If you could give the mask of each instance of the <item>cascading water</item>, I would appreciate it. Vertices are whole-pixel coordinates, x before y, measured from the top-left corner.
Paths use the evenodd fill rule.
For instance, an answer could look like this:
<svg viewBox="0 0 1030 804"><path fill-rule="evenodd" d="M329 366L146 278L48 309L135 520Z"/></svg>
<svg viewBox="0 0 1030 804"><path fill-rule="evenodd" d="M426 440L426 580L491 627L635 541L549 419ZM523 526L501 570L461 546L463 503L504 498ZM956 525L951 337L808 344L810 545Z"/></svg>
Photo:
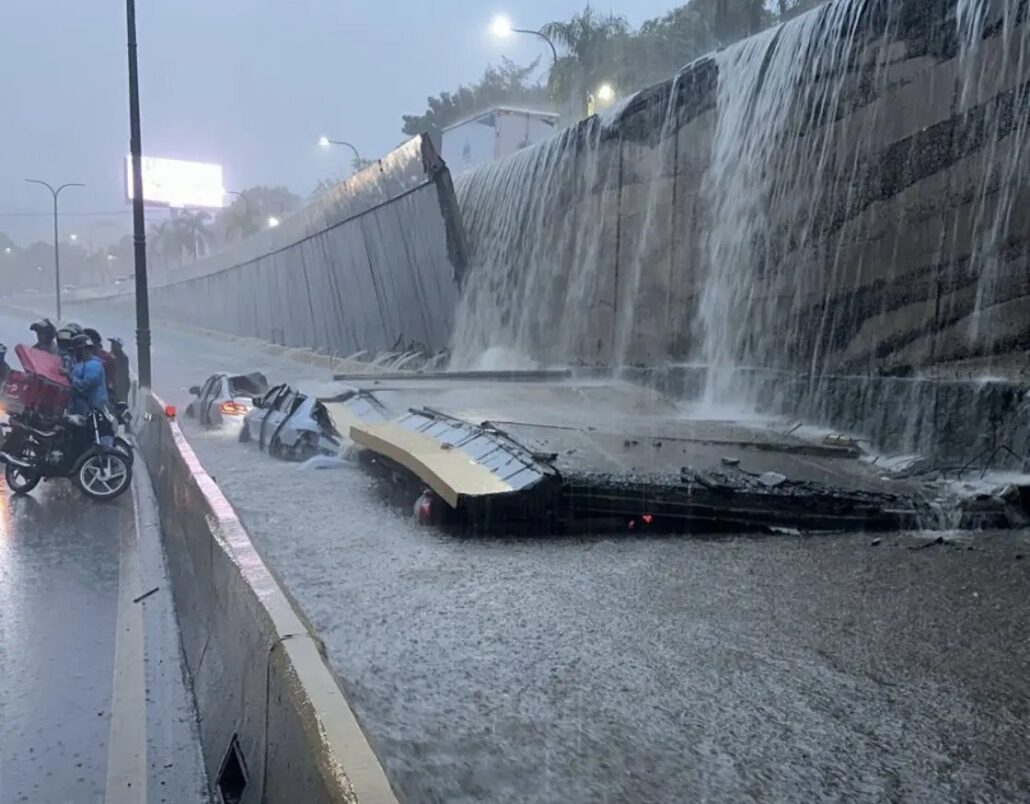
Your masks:
<svg viewBox="0 0 1030 804"><path fill-rule="evenodd" d="M963 349L943 349L941 333L958 320L974 319L1007 299L1030 296L1026 274L1027 232L1016 211L1027 194L1028 38L1027 0L839 0L687 66L674 80L640 93L604 120L593 119L505 160L456 181L473 253L458 320L454 362L469 366L493 346L545 363L657 364L687 360L709 365L708 401L741 400L741 366L813 375L842 371L858 374L910 371L963 356ZM1008 342L980 349L1015 348L1028 326L1009 315ZM967 226L974 217L975 242L947 233Z"/></svg>
<svg viewBox="0 0 1030 804"><path fill-rule="evenodd" d="M992 308L1001 309L1019 295L1020 287L1007 282L1006 264L1013 261L1009 240L1014 215L1025 214L1030 198L1030 83L1030 8L1025 0L957 0L956 19L959 47L959 111L977 122L967 136L975 147L975 174L979 177L970 210L972 248L967 272L977 278L973 311L969 319L968 336L973 352L989 352L991 344L981 343L991 327L999 324ZM1016 259L1022 259L1024 287L1030 276L1030 260L1016 252ZM985 103L1000 82L1006 93ZM1000 32L986 40L985 33L996 30Z"/></svg>

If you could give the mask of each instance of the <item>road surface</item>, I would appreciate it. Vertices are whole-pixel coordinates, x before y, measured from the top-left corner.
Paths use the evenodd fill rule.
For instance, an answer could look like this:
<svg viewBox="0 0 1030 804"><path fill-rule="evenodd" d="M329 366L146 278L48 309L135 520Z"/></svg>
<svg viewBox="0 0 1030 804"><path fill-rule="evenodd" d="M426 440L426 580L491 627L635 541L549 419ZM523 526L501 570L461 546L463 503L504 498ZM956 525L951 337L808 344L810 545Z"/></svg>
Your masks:
<svg viewBox="0 0 1030 804"><path fill-rule="evenodd" d="M195 712L180 667L178 634L147 479L136 478L139 500L129 493L110 505L89 503L65 480L45 483L29 497L14 498L0 477L0 803L123 802L127 803L208 801L197 736ZM0 341L11 343L20 336L24 322L0 318ZM158 591L137 604L133 600L154 587Z"/></svg>
<svg viewBox="0 0 1030 804"><path fill-rule="evenodd" d="M186 423L186 430L202 461L234 503L264 554L325 641L331 665L396 786L408 800L421 802L865 801L1030 801L1030 769L1024 754L1030 739L1030 540L1027 533L956 534L940 545L920 533L848 536L696 539L644 538L624 532L565 538L460 537L414 526L409 512L381 502L370 479L356 468L310 473L237 444L234 431L208 432ZM325 375L247 349L165 329L157 334L155 384L167 401L184 406L187 387L214 370L265 370L271 380Z"/></svg>

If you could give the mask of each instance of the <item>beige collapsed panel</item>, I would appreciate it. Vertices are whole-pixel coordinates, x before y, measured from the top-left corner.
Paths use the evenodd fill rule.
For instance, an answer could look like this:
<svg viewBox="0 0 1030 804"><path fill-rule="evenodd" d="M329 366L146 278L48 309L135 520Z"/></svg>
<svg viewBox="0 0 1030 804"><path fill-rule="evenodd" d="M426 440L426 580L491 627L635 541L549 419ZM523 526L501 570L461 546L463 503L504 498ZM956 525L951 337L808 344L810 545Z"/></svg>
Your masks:
<svg viewBox="0 0 1030 804"><path fill-rule="evenodd" d="M342 434L348 433L353 426L361 426L363 422L360 417L353 413L346 403L336 402L323 402L325 407L338 432Z"/></svg>
<svg viewBox="0 0 1030 804"><path fill-rule="evenodd" d="M392 421L350 427L350 437L355 443L389 458L415 474L452 507L457 507L460 498L510 493L514 490L509 484L459 450L448 449L427 435L407 429Z"/></svg>

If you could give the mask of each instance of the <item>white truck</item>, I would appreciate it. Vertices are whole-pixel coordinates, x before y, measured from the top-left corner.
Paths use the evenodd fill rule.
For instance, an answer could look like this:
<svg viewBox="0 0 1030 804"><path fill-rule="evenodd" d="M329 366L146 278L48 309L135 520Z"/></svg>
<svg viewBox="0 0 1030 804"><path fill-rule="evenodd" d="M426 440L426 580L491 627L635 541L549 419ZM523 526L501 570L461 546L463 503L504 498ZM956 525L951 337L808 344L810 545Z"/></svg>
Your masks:
<svg viewBox="0 0 1030 804"><path fill-rule="evenodd" d="M529 145L551 136L557 131L558 113L503 107L494 107L442 130L441 154L452 174L457 175L494 160L508 156Z"/></svg>

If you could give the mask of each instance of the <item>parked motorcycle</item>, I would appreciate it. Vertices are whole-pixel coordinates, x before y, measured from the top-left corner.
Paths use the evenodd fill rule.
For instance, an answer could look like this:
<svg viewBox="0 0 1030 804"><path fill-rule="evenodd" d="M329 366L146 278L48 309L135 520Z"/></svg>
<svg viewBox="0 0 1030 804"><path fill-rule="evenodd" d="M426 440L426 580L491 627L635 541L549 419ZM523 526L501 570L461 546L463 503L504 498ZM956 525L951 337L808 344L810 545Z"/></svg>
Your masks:
<svg viewBox="0 0 1030 804"><path fill-rule="evenodd" d="M7 486L16 494L26 494L32 491L42 479L70 478L86 496L99 501L113 500L131 486L132 474L131 448L122 440L120 444L113 442L113 423L104 412L95 410L86 415L65 415L45 425L37 421L31 424L18 417L13 417L9 425L11 432L0 452L0 462L4 463ZM112 438L113 446L104 446L105 437Z"/></svg>

